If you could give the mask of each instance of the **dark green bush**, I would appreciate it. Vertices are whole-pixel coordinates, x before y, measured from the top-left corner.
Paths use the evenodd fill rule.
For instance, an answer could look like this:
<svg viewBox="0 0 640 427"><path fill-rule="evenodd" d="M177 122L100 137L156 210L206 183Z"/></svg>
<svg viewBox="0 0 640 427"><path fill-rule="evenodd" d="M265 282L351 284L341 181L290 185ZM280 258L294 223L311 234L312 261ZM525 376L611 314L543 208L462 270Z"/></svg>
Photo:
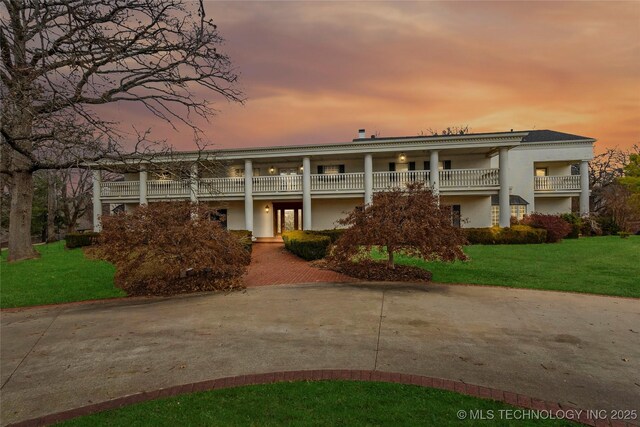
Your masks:
<svg viewBox="0 0 640 427"><path fill-rule="evenodd" d="M571 230L565 238L579 238L580 233L583 226L583 222L582 218L578 215L574 213L567 213L559 216L565 221L570 224Z"/></svg>
<svg viewBox="0 0 640 427"><path fill-rule="evenodd" d="M245 249L250 253L252 252L252 232L248 230L229 230L229 233L233 235L238 238Z"/></svg>
<svg viewBox="0 0 640 427"><path fill-rule="evenodd" d="M328 247L331 243L331 238L328 236L306 231L289 231L282 234L285 248L294 254L308 261L320 259L326 256Z"/></svg>
<svg viewBox="0 0 640 427"><path fill-rule="evenodd" d="M83 233L68 233L65 238L65 247L68 249L78 248L79 247L90 246L96 243L98 238L100 234L96 232L87 232Z"/></svg>
<svg viewBox="0 0 640 427"><path fill-rule="evenodd" d="M311 230L307 231L307 233L315 235L320 235L327 236L331 239L331 243L335 243L344 233L346 229L329 229L325 230Z"/></svg>
<svg viewBox="0 0 640 427"><path fill-rule="evenodd" d="M619 226L614 218L610 216L599 216L596 220L602 232L602 235L617 235L623 229Z"/></svg>
<svg viewBox="0 0 640 427"><path fill-rule="evenodd" d="M486 245L499 244L537 244L546 242L546 230L520 225L515 225L509 228L501 228L497 227L485 228L467 228L463 229L466 237L470 244L482 244Z"/></svg>

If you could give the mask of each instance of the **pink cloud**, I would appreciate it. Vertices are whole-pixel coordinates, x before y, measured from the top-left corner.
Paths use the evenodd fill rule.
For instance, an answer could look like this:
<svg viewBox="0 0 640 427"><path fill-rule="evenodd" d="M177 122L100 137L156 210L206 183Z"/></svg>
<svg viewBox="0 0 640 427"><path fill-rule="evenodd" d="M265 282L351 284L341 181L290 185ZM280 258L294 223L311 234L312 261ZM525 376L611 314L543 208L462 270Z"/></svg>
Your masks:
<svg viewBox="0 0 640 427"><path fill-rule="evenodd" d="M201 124L217 147L236 147L349 141L360 127L386 135L412 135L423 129L468 124L475 131L484 131L532 128L550 128L599 138L599 149L611 146L627 147L640 141L640 15L640 3L632 2L284 2L206 2L207 13L214 19L227 42L225 47L241 74L241 85L249 100L243 107L218 101L219 115L210 122ZM173 132L136 106L124 106L114 115L152 125L155 134L165 135L179 148L193 148L189 132Z"/></svg>

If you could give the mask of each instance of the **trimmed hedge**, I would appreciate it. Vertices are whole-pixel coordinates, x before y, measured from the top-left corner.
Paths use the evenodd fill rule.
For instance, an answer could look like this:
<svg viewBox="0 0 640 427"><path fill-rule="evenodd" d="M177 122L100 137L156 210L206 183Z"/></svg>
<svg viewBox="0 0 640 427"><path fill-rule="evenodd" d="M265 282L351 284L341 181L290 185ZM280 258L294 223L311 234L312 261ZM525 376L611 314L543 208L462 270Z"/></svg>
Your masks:
<svg viewBox="0 0 640 427"><path fill-rule="evenodd" d="M98 238L100 234L96 232L87 232L83 233L68 233L65 238L65 247L68 249L78 248L79 247L90 246L96 243Z"/></svg>
<svg viewBox="0 0 640 427"><path fill-rule="evenodd" d="M327 236L331 239L331 243L335 243L344 233L347 229L329 229L327 230L310 230L306 232L313 235L318 235Z"/></svg>
<svg viewBox="0 0 640 427"><path fill-rule="evenodd" d="M250 253L252 252L252 232L248 230L228 230L230 234L231 234L238 238L245 249Z"/></svg>
<svg viewBox="0 0 640 427"><path fill-rule="evenodd" d="M501 228L497 227L485 228L463 228L465 235L470 244L482 244L486 245L501 244L536 244L545 243L547 238L547 230L534 228L529 226L519 225L515 225L509 228Z"/></svg>
<svg viewBox="0 0 640 427"><path fill-rule="evenodd" d="M320 259L326 256L328 248L331 243L331 238L326 235L318 234L317 232L299 231L289 231L282 234L282 236L285 246L285 248L294 254L308 261Z"/></svg>

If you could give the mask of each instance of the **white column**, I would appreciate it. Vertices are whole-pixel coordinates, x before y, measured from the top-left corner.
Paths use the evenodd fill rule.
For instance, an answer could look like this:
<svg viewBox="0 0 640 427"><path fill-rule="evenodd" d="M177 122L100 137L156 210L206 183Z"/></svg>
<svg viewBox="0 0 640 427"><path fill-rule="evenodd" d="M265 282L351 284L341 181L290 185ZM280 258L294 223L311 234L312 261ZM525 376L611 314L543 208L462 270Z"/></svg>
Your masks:
<svg viewBox="0 0 640 427"><path fill-rule="evenodd" d="M192 203L198 203L198 164L194 163L190 169L190 199Z"/></svg>
<svg viewBox="0 0 640 427"><path fill-rule="evenodd" d="M310 179L311 170L310 157L304 157L303 160L303 230L311 230L312 226L311 207L311 177Z"/></svg>
<svg viewBox="0 0 640 427"><path fill-rule="evenodd" d="M370 205L373 200L373 167L372 154L365 154L364 161L364 199L365 205Z"/></svg>
<svg viewBox="0 0 640 427"><path fill-rule="evenodd" d="M147 204L147 183L148 173L145 165L141 165L139 173L139 204L142 205Z"/></svg>
<svg viewBox="0 0 640 427"><path fill-rule="evenodd" d="M253 232L253 184L253 169L251 160L245 160L244 174L245 186L244 192L245 200L245 229Z"/></svg>
<svg viewBox="0 0 640 427"><path fill-rule="evenodd" d="M580 214L585 215L589 214L589 197L590 193L589 188L589 164L588 160L582 160L580 166L580 197L579 201L580 209Z"/></svg>
<svg viewBox="0 0 640 427"><path fill-rule="evenodd" d="M430 185L431 189L434 194L439 194L439 152L435 150L430 152Z"/></svg>
<svg viewBox="0 0 640 427"><path fill-rule="evenodd" d="M500 210L499 219L499 227L510 227L511 210L510 207L510 192L508 178L508 148L503 147L499 149L499 182L500 186L499 193L499 206Z"/></svg>
<svg viewBox="0 0 640 427"><path fill-rule="evenodd" d="M101 170L93 170L93 230L96 232L102 231L101 230L100 218L102 214L101 191Z"/></svg>

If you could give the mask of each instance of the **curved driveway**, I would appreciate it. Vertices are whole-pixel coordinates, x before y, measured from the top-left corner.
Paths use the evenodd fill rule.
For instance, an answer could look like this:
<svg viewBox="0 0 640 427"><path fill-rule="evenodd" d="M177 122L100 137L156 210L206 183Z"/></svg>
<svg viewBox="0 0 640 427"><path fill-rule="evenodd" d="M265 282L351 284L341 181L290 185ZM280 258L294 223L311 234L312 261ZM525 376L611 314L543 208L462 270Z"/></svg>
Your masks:
<svg viewBox="0 0 640 427"><path fill-rule="evenodd" d="M639 300L514 289L448 285L320 284L262 287L235 294L209 294L160 299L134 300L2 312L0 353L2 390L1 420L5 424L144 391L227 376L278 371L313 369L349 369L378 370L445 378L511 391L546 400L575 405L584 409L638 409L640 398L640 307Z"/></svg>

